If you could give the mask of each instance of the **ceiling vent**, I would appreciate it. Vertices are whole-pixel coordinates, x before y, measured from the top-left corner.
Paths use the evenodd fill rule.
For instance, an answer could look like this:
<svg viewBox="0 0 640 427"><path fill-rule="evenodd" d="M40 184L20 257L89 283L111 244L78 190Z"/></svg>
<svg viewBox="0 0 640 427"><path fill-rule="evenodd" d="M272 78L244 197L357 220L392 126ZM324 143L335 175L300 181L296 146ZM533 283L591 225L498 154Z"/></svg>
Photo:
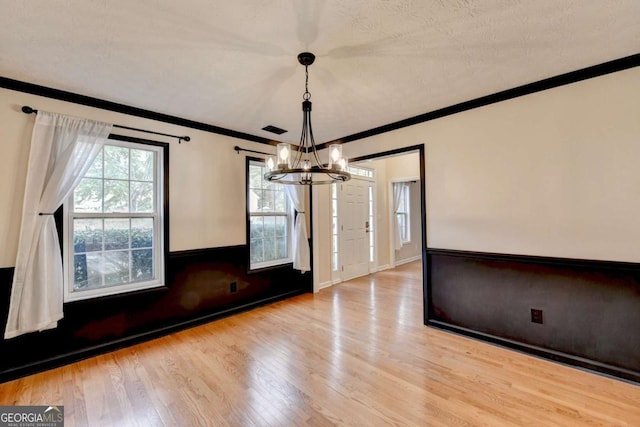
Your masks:
<svg viewBox="0 0 640 427"><path fill-rule="evenodd" d="M268 125L261 129L278 135L280 135L287 132L287 130L282 129L272 125Z"/></svg>

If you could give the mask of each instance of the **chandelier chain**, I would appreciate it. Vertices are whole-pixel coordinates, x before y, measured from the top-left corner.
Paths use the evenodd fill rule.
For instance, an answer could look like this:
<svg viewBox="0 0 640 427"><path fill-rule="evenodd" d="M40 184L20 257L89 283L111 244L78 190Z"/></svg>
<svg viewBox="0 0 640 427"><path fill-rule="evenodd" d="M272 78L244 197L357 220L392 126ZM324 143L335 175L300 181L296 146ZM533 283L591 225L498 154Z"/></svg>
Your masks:
<svg viewBox="0 0 640 427"><path fill-rule="evenodd" d="M308 90L308 82L309 78L308 71L308 66L305 66L305 91L303 95L303 99L305 100L309 100L311 96L310 92Z"/></svg>

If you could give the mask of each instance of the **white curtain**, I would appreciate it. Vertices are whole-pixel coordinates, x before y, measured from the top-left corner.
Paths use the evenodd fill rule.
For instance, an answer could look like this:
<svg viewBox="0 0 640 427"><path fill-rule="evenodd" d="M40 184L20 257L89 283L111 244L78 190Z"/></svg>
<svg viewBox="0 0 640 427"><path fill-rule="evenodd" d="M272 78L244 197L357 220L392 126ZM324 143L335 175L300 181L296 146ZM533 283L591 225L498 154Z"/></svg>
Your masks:
<svg viewBox="0 0 640 427"><path fill-rule="evenodd" d="M289 199L297 212L292 239L293 263L293 267L303 273L310 270L310 253L304 208L306 187L295 185L285 185L284 188Z"/></svg>
<svg viewBox="0 0 640 427"><path fill-rule="evenodd" d="M404 188L407 184L403 182L393 183L393 208L394 216L392 225L393 225L394 244L395 250L400 250L402 247L402 237L399 220L397 214L400 207L400 203L402 195Z"/></svg>
<svg viewBox="0 0 640 427"><path fill-rule="evenodd" d="M10 338L29 332L55 328L58 320L63 317L63 277L61 253L53 214L76 187L101 149L112 128L109 124L40 111L37 116L33 130L28 165L19 242L11 295L8 320L4 338Z"/></svg>

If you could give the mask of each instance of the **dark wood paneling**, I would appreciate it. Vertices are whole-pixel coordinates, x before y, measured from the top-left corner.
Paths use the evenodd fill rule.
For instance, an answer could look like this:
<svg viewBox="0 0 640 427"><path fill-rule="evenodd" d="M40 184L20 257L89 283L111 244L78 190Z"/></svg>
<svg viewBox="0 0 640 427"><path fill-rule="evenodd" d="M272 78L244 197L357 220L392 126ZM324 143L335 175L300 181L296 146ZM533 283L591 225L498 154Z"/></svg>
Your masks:
<svg viewBox="0 0 640 427"><path fill-rule="evenodd" d="M632 263L507 255L428 249L428 282L430 291L427 306L428 317L426 323L501 344L538 355L640 382L640 335L636 333L640 328L640 265ZM531 323L531 308L543 310L543 324Z"/></svg>
<svg viewBox="0 0 640 427"><path fill-rule="evenodd" d="M312 291L312 273L301 274L288 266L247 274L247 246L237 246L170 253L167 263L167 287L158 289L65 304L65 315L57 329L29 334L0 342L0 382L149 339L216 318L290 296ZM6 322L13 269L0 269L0 288L2 292L2 332ZM236 282L237 292L231 293L230 286L232 282Z"/></svg>

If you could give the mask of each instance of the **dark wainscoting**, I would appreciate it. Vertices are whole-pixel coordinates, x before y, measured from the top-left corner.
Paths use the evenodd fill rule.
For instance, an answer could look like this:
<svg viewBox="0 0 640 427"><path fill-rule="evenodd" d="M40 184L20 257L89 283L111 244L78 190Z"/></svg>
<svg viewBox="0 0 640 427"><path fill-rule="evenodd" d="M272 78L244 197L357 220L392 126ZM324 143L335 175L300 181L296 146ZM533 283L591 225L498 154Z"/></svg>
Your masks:
<svg viewBox="0 0 640 427"><path fill-rule="evenodd" d="M427 253L426 324L460 333L561 362L640 383L640 271L640 264L631 263L507 255L428 249ZM543 310L542 324L532 322L531 308Z"/></svg>
<svg viewBox="0 0 640 427"><path fill-rule="evenodd" d="M22 336L7 340L0 340L0 382L6 381L171 333L227 315L299 294L312 291L312 277L310 272L303 274L292 269L290 265L253 272L247 272L247 246L238 246L196 250L170 253L167 262L167 287L153 290L65 304L65 316L56 329ZM0 302L2 334L6 323L13 268L0 269L0 287L2 293ZM232 282L236 283L237 291L232 293L229 286Z"/></svg>

